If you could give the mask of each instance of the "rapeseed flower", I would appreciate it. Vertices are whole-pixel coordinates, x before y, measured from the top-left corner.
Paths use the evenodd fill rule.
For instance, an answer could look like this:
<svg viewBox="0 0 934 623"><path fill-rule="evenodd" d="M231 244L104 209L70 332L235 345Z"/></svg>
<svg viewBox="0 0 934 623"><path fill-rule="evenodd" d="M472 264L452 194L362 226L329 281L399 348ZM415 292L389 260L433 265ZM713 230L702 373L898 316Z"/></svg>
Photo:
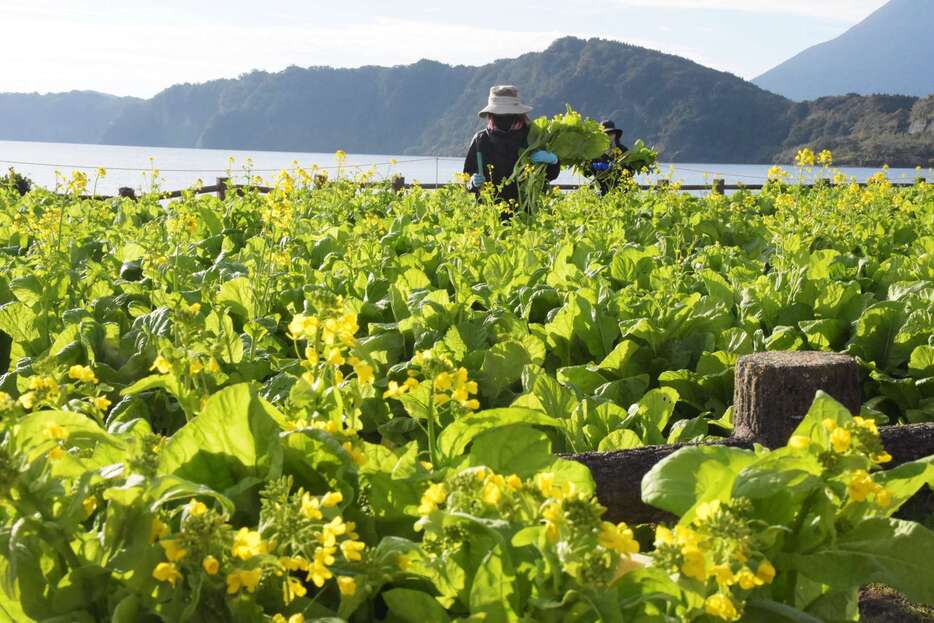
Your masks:
<svg viewBox="0 0 934 623"><path fill-rule="evenodd" d="M217 574L219 570L220 566L219 562L214 556L208 555L203 559L202 564L203 569L208 575L213 576Z"/></svg>
<svg viewBox="0 0 934 623"><path fill-rule="evenodd" d="M158 581L170 583L172 587L175 587L176 583L182 576L174 563L161 562L156 565L151 576Z"/></svg>
<svg viewBox="0 0 934 623"><path fill-rule="evenodd" d="M338 576L337 581L338 587L341 595L349 597L354 595L357 590L357 585L355 580L353 577L345 576Z"/></svg>
<svg viewBox="0 0 934 623"><path fill-rule="evenodd" d="M237 594L241 589L245 589L250 593L254 593L262 577L262 573L261 569L255 569L245 570L237 569L226 576L227 594Z"/></svg>
<svg viewBox="0 0 934 623"><path fill-rule="evenodd" d="M267 546L262 540L259 532L250 530L244 527L235 534L232 549L233 556L243 560L247 560L255 556L263 555L267 553Z"/></svg>
<svg viewBox="0 0 934 623"><path fill-rule="evenodd" d="M98 379L91 368L87 366L74 365L69 368L68 376L73 380L89 384L94 384L98 383Z"/></svg>
<svg viewBox="0 0 934 623"><path fill-rule="evenodd" d="M739 620L740 616L732 600L726 595L722 593L717 593L708 597L705 601L704 608L706 613L710 615L726 621L735 621Z"/></svg>
<svg viewBox="0 0 934 623"><path fill-rule="evenodd" d="M444 503L447 498L448 493L444 483L432 483L422 495L418 509L419 515L427 515L437 509L440 504Z"/></svg>

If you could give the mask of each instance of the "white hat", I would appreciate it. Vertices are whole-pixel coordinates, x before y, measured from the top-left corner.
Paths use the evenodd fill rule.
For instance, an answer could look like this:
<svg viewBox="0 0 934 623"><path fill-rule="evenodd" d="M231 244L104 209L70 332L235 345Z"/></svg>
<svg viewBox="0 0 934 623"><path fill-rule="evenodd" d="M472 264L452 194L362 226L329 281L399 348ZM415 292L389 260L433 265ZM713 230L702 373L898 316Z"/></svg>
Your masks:
<svg viewBox="0 0 934 623"><path fill-rule="evenodd" d="M491 114L497 115L518 114L523 115L533 110L532 107L522 104L519 97L519 92L517 87L509 85L500 85L491 88L487 106L478 113L481 118Z"/></svg>

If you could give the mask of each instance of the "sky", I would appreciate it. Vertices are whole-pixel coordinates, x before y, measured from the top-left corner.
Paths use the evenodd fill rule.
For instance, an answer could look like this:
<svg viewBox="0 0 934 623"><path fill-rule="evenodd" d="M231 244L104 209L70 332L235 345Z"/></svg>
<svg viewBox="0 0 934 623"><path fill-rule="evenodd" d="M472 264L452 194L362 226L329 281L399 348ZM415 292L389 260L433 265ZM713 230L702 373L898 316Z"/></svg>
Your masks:
<svg viewBox="0 0 934 623"><path fill-rule="evenodd" d="M683 56L708 66L751 79L808 47L835 37L885 4L886 0L511 0L497 3L398 0L384 1L320 2L316 0L159 0L0 0L0 92L54 92L78 89L149 98L171 84L234 77L255 69L278 71L291 65L347 67L408 64L424 58L455 64L477 65L546 48L554 39L567 35L613 39Z"/></svg>

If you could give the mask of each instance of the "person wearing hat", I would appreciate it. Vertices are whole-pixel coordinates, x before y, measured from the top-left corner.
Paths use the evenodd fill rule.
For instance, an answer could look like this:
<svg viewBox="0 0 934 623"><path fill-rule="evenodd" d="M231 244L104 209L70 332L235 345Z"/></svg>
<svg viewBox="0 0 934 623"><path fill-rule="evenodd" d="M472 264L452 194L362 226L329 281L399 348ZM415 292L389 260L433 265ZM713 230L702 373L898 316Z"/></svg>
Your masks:
<svg viewBox="0 0 934 623"><path fill-rule="evenodd" d="M602 124L605 132L611 139L610 149L603 155L590 163L590 167L584 174L588 177L593 177L599 186L602 194L607 194L612 188L618 184L627 171L630 175L634 173L630 168L621 163L622 156L628 151L628 147L621 143L622 130L618 128L612 120L604 120Z"/></svg>
<svg viewBox="0 0 934 623"><path fill-rule="evenodd" d="M508 202L518 202L518 186L514 183L499 188L503 181L512 175L520 154L526 148L530 126L527 114L533 109L520 101L518 87L507 85L491 87L487 106L479 112L479 116L487 122L486 128L475 135L468 149L463 171L470 176L468 188L477 193L485 183L490 182L497 188L499 198ZM549 151L539 150L531 154L530 159L533 163L547 165L547 180L551 181L558 177L560 170L557 156Z"/></svg>

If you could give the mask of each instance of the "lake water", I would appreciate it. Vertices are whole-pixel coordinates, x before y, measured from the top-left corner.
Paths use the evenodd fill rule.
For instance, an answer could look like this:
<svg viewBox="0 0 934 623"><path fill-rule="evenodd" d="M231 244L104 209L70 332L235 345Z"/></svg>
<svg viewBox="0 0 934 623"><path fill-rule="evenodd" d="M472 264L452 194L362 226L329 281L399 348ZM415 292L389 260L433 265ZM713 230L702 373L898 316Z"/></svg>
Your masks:
<svg viewBox="0 0 934 623"><path fill-rule="evenodd" d="M296 163L305 168L317 165L334 175L337 170L336 154L196 149L0 141L0 174L11 166L41 186L52 188L56 186L56 171L66 178L76 169L84 170L93 183L97 167L107 168L107 176L97 182L98 194L114 194L122 185L144 190L150 187L153 167L159 170L159 187L167 191L188 188L200 178L206 184L213 184L218 176L244 177L247 169L271 181L279 170L292 168ZM448 158L351 154L346 159L344 172L361 172L374 169L376 179L387 179L394 175L403 175L407 182L438 183L448 182L463 166L463 158ZM716 177L725 179L727 184L743 183L754 184L763 182L771 165L713 164L661 164L661 175L688 184L704 184ZM888 175L894 181L912 182L919 174L916 169L890 169ZM844 173L861 181L880 170L869 168L840 168ZM566 170L559 179L559 183L579 183L582 179ZM920 173L934 182L934 172L928 170ZM659 175L642 177L642 182L651 183Z"/></svg>

